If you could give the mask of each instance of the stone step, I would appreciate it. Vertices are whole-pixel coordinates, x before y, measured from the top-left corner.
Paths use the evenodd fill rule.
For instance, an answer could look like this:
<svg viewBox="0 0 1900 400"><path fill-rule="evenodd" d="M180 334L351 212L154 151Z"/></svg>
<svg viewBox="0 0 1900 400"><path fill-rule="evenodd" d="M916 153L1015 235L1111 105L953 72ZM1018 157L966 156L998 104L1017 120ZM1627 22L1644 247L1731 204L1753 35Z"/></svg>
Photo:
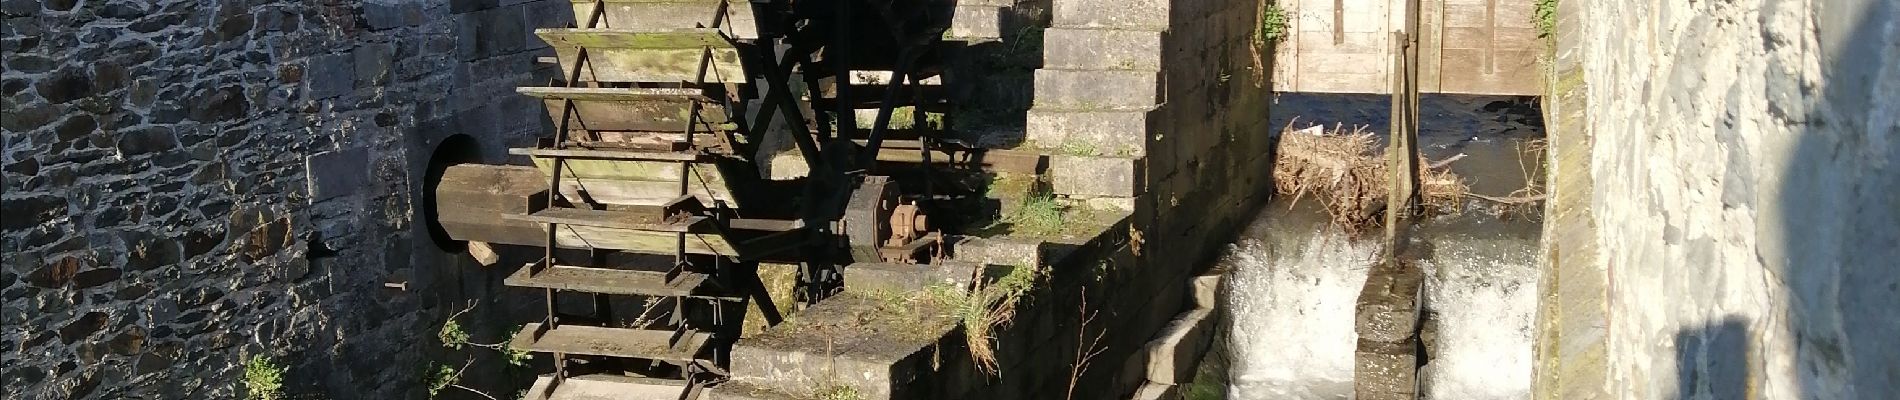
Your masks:
<svg viewBox="0 0 1900 400"><path fill-rule="evenodd" d="M1001 23L1003 13L1001 7L994 5L970 4L958 4L954 10L954 15L950 26L943 36L945 40L976 42L999 41L1003 35Z"/></svg>
<svg viewBox="0 0 1900 400"><path fill-rule="evenodd" d="M525 394L522 400L612 400L635 399L677 399L686 389L686 382L679 380L604 374L589 374L568 377L558 385L553 385L553 375L543 375L537 378Z"/></svg>
<svg viewBox="0 0 1900 400"><path fill-rule="evenodd" d="M1159 31L1167 29L1170 12L1169 0L1056 0L1053 6L1052 27L1101 28L1115 28Z"/></svg>
<svg viewBox="0 0 1900 400"><path fill-rule="evenodd" d="M1140 186L1142 169L1138 167L1139 158L1056 155L1051 157L1049 166L1051 188L1054 193L1069 196L1108 197L1132 197L1142 192Z"/></svg>
<svg viewBox="0 0 1900 400"><path fill-rule="evenodd" d="M1044 31L1044 68L1075 70L1131 70L1160 71L1163 32L1158 31L1085 28L1050 28Z"/></svg>
<svg viewBox="0 0 1900 400"><path fill-rule="evenodd" d="M605 0L604 22L599 27L610 28L679 29L711 27L718 18L721 1L695 0ZM758 39L759 35L752 7L747 2L732 2L725 10L726 19L720 22L718 30L736 39ZM577 23L585 23L587 15L594 10L595 0L570 0Z"/></svg>
<svg viewBox="0 0 1900 400"><path fill-rule="evenodd" d="M1050 110L1153 110L1158 103L1161 91L1158 85L1158 71L1134 71L1040 69L1035 72L1035 102L1032 108Z"/></svg>
<svg viewBox="0 0 1900 400"><path fill-rule="evenodd" d="M1027 112L1027 122L1025 134L1025 144L1055 154L1086 155L1144 156L1148 131L1148 114L1152 111L1130 110L1064 110L1032 109Z"/></svg>
<svg viewBox="0 0 1900 400"><path fill-rule="evenodd" d="M558 265L551 266L537 273L530 273L538 263L529 263L505 279L504 284L510 286L552 289L604 294L708 298L724 300L740 300L741 296L721 290L708 274L683 272L669 281L667 272Z"/></svg>
<svg viewBox="0 0 1900 400"><path fill-rule="evenodd" d="M702 332L692 331L678 332L668 329L613 328L593 326L565 324L547 330L536 337L535 333L541 329L542 323L529 323L510 342L511 348L536 352L633 358L679 363L694 362L709 341L710 335Z"/></svg>

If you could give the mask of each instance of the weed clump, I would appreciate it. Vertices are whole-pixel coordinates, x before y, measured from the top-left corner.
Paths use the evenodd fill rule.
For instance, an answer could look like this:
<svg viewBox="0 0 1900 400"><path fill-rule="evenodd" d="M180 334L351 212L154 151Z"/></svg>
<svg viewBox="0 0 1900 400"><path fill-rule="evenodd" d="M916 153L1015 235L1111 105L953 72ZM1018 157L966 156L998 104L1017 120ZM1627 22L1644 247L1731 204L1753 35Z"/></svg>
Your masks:
<svg viewBox="0 0 1900 400"><path fill-rule="evenodd" d="M1537 31L1540 38L1551 38L1554 34L1556 24L1557 0L1536 0L1534 11L1534 23Z"/></svg>
<svg viewBox="0 0 1900 400"><path fill-rule="evenodd" d="M244 387L246 391L246 398L253 400L273 400L282 398L283 377L284 373L283 367L267 356L258 355L253 357L245 364L244 375Z"/></svg>
<svg viewBox="0 0 1900 400"><path fill-rule="evenodd" d="M1262 44L1277 43L1288 35L1288 17L1285 11L1276 4L1268 4L1262 12L1260 25L1255 35Z"/></svg>
<svg viewBox="0 0 1900 400"><path fill-rule="evenodd" d="M1041 269L1031 266L1016 266L1008 273L992 282L978 279L968 291L950 291L933 295L951 305L951 311L964 327L966 342L972 358L979 370L992 374L1000 373L1000 368L996 361L995 349L991 332L995 329L1006 325L1013 320L1018 303L1035 285L1045 273Z"/></svg>

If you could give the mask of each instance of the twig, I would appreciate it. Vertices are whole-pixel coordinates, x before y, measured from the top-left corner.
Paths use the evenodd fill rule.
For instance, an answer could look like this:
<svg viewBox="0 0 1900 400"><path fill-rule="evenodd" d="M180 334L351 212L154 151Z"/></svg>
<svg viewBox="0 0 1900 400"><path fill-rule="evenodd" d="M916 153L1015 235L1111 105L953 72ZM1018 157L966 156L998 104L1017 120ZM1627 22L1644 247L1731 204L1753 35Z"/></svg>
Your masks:
<svg viewBox="0 0 1900 400"><path fill-rule="evenodd" d="M1072 371L1065 399L1073 399L1074 391L1082 374L1086 371L1093 358L1107 349L1099 347L1100 341L1106 331L1097 333L1094 338L1088 341L1086 346L1078 348L1075 362L1072 366ZM1077 336L1078 344L1081 344L1086 336L1087 327L1099 313L1087 311L1086 288L1082 288L1080 301L1078 303L1078 309L1082 316Z"/></svg>
<svg viewBox="0 0 1900 400"><path fill-rule="evenodd" d="M480 395L491 400L498 400L498 399L482 391L471 388L453 383L451 383L447 386L460 389Z"/></svg>
<svg viewBox="0 0 1900 400"><path fill-rule="evenodd" d="M1451 157L1429 164L1427 168L1436 169L1442 168L1453 162L1462 159L1468 155L1464 153L1460 153Z"/></svg>
<svg viewBox="0 0 1900 400"><path fill-rule="evenodd" d="M1538 194L1529 196L1509 197L1500 197L1490 196L1474 193L1467 193L1467 195L1481 199L1504 204L1522 204L1545 200L1548 196L1545 194Z"/></svg>

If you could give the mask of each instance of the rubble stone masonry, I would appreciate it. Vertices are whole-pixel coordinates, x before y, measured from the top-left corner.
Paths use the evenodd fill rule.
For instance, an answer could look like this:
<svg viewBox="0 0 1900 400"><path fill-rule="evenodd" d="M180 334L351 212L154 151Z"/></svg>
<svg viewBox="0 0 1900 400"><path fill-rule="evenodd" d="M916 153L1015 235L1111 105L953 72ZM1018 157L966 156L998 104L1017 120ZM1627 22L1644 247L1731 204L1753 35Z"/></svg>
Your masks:
<svg viewBox="0 0 1900 400"><path fill-rule="evenodd" d="M468 134L485 158L498 162L506 146L527 144L546 127L538 106L512 89L553 75L531 62L546 51L531 29L571 22L567 4L557 1L5 0L0 102L4 133L0 154L4 192L0 196L0 287L6 303L0 306L0 384L7 398L214 398L239 396L243 361L262 354L286 363L286 392L333 398L420 398L422 374L432 361L436 328L473 293L491 289L499 279L460 275L457 256L436 248L418 222L422 171L431 151L449 135Z"/></svg>

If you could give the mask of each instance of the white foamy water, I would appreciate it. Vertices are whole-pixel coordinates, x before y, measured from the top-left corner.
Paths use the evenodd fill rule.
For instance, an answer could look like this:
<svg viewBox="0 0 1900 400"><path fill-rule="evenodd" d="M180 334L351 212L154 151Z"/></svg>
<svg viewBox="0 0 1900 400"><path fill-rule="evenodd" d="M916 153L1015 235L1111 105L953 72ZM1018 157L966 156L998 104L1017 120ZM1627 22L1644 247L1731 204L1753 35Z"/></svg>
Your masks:
<svg viewBox="0 0 1900 400"><path fill-rule="evenodd" d="M1529 241L1502 239L1489 240L1458 238L1439 240L1436 256L1422 264L1429 273L1425 288L1426 306L1435 313L1439 323L1437 345L1424 382L1426 399L1521 399L1529 397L1532 374L1533 340L1532 326L1535 318L1539 273Z"/></svg>
<svg viewBox="0 0 1900 400"><path fill-rule="evenodd" d="M1371 266L1377 262L1378 246L1364 242L1352 243L1335 231L1295 222L1280 212L1270 211L1238 244L1231 246L1224 262L1229 269L1226 304L1229 308L1227 355L1230 359L1228 399L1352 399L1355 302ZM1532 240L1503 234L1432 234L1423 232L1437 249L1422 265L1428 273L1425 290L1426 308L1435 313L1439 327L1435 352L1422 378L1425 399L1520 399L1529 397L1532 349L1532 327L1536 308L1537 271ZM1470 224L1452 224L1464 231Z"/></svg>
<svg viewBox="0 0 1900 400"><path fill-rule="evenodd" d="M1230 360L1228 399L1345 399L1351 397L1353 380L1354 316L1356 297L1367 278L1368 266L1377 259L1377 247L1352 243L1337 233L1315 234L1321 227L1307 224L1296 230L1250 230L1270 235L1294 235L1290 237L1262 237L1252 234L1231 247L1226 263L1231 272L1227 276Z"/></svg>
<svg viewBox="0 0 1900 400"><path fill-rule="evenodd" d="M1221 266L1229 271L1223 293L1227 318L1223 326L1226 339L1211 351L1224 353L1207 373L1226 377L1228 399L1351 399L1353 390L1354 312L1357 296L1380 249L1371 242L1351 243L1339 231L1328 228L1310 200L1290 208L1283 199L1269 203L1230 249ZM1503 220L1469 212L1463 216L1436 219L1422 225L1416 235L1435 249L1426 260L1425 307L1438 316L1437 343L1421 382L1423 398L1451 400L1525 399L1529 397L1538 276L1535 253L1538 223L1517 218ZM1542 173L1526 166L1538 164L1538 156L1524 154L1517 141L1541 136L1542 122L1533 100L1497 97L1430 95L1421 104L1420 149L1428 159L1441 160L1464 155L1449 168L1466 179L1473 192L1501 197L1525 186L1525 181ZM1273 126L1281 127L1297 115L1304 121L1370 125L1376 132L1385 128L1388 97L1373 95L1286 94L1273 107Z"/></svg>

